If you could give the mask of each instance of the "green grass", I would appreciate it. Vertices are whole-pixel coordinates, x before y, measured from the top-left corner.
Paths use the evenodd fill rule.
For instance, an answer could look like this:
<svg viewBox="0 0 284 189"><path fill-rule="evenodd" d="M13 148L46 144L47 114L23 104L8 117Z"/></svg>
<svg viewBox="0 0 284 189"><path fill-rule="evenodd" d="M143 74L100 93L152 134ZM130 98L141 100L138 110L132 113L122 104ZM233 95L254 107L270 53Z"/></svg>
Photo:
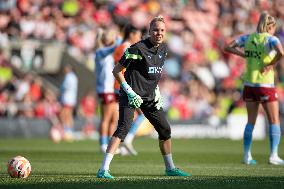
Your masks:
<svg viewBox="0 0 284 189"><path fill-rule="evenodd" d="M194 175L188 178L176 178L163 176L164 172L163 160L159 153L157 141L149 138L140 138L135 140L134 144L139 153L139 156L132 156L122 157L118 155L114 157L111 167L111 172L115 178L114 180L97 179L95 176L103 157L99 152L98 141L78 141L80 142L54 144L48 140L42 139L34 139L30 140L18 139L0 139L0 189L5 188L39 188L43 189L48 188L54 189L55 188L65 189L73 188L84 189L91 188L95 189L102 188L111 189L115 188L119 189L142 188L148 189L152 188L159 189L179 189L190 188L194 189L215 188L229 189L240 188L269 188L274 189L284 188L284 166L274 166L268 164L269 146L268 140L264 141L254 141L253 146L253 152L254 158L258 161L258 165L254 166L247 166L241 163L242 157L242 141L234 141L222 139L193 139L173 140L173 155L176 166ZM27 158L31 162L32 168L32 174L26 179L14 179L9 177L6 171L6 164L9 158L17 155L21 155ZM284 158L284 141L280 148L280 155Z"/></svg>

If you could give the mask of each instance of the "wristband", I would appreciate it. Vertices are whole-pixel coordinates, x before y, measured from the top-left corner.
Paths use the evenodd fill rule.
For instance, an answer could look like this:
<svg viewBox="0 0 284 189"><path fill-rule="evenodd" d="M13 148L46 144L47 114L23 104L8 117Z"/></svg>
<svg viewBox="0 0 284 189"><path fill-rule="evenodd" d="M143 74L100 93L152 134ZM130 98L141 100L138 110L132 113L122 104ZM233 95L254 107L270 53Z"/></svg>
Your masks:
<svg viewBox="0 0 284 189"><path fill-rule="evenodd" d="M132 91L132 88L128 85L126 81L125 81L121 83L121 85L123 89L127 94L131 91Z"/></svg>

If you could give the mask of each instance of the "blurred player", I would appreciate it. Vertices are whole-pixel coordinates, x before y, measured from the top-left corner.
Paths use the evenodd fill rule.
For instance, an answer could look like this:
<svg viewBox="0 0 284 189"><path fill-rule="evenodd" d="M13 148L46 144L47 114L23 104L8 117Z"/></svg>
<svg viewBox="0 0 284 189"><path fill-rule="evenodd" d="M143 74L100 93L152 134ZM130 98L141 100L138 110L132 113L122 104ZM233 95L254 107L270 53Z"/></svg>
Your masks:
<svg viewBox="0 0 284 189"><path fill-rule="evenodd" d="M100 144L100 148L101 152L105 153L106 151L109 140L116 128L118 119L117 110L118 112L118 106L116 102L116 98L114 92L114 77L111 72L114 66L113 53L115 49L121 42L121 40L117 38L117 32L113 28L105 31L104 32L101 37L102 47L97 49L95 53L95 61L96 89L101 105L101 115L102 115L99 127L100 139L99 138Z"/></svg>
<svg viewBox="0 0 284 189"><path fill-rule="evenodd" d="M79 111L81 115L85 120L85 124L83 128L83 132L86 136L90 136L94 131L95 128L94 121L95 114L96 104L95 94L94 90L88 90L81 100L80 102L80 106Z"/></svg>
<svg viewBox="0 0 284 189"><path fill-rule="evenodd" d="M245 128L244 135L244 155L243 160L245 164L252 165L257 163L252 157L251 152L252 134L258 113L259 106L261 103L267 115L269 123L269 131L271 152L270 153L269 163L279 165L284 165L284 161L278 157L278 146L280 142L281 133L280 129L279 110L278 97L275 89L274 78L274 71L273 69L276 63L284 53L282 46L278 38L274 36L276 28L276 22L274 17L265 12L263 12L260 17L257 28L257 32L251 34L243 35L238 38L225 47L226 51L245 58L247 63L246 67L246 71L243 78L244 82L243 99L245 101L248 115L248 121ZM244 49L244 51L238 50L239 47Z"/></svg>
<svg viewBox="0 0 284 189"><path fill-rule="evenodd" d="M150 37L135 44L128 48L119 62L113 69L113 73L115 77L121 85L119 100L119 118L117 130L115 131L109 144L101 166L97 174L97 178L106 178L110 179L114 177L109 172L109 166L116 150L119 146L120 142L124 140L130 128L132 122L135 109L140 107L146 118L152 123L159 136L159 144L161 153L164 159L166 169L165 174L169 176L191 176L174 166L171 151L171 129L162 109L162 101L157 83L160 79L162 70L167 53L167 47L163 42L165 33L166 31L164 19L161 17L156 17L151 21L149 31ZM122 70L126 68L125 75L123 75Z"/></svg>
<svg viewBox="0 0 284 189"><path fill-rule="evenodd" d="M71 65L65 65L63 69L65 75L60 87L60 102L62 106L59 116L62 127L63 125L64 131L64 135L63 139L68 140L72 140L73 138L73 126L74 122L73 117L73 112L77 102L77 101L78 79L76 75L73 70L73 69Z"/></svg>
<svg viewBox="0 0 284 189"><path fill-rule="evenodd" d="M118 63L127 48L141 40L141 31L135 27L130 24L126 26L124 30L124 34L123 43L116 48L113 55L115 63L116 64ZM124 141L124 143L122 143L122 147L126 147L127 151L126 153L122 151L121 152L122 155L128 155L128 153L132 154L133 155L137 155L137 153L132 144L134 138L136 133L139 126L143 121L145 117L144 116L140 109L136 109L136 110L138 114L133 122L127 135ZM115 86L114 84L115 92L115 93L117 97L117 104L118 102L120 86L119 82L115 79ZM124 75L125 69L121 71Z"/></svg>

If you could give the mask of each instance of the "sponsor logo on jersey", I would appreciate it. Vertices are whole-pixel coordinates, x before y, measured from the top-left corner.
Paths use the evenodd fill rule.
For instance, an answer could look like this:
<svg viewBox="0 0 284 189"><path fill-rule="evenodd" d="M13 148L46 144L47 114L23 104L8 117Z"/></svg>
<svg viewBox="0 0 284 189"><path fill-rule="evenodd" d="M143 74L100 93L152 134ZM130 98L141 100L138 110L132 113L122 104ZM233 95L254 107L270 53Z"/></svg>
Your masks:
<svg viewBox="0 0 284 189"><path fill-rule="evenodd" d="M245 57L249 58L253 58L260 59L261 57L261 52L259 51L249 50L245 50Z"/></svg>
<svg viewBox="0 0 284 189"><path fill-rule="evenodd" d="M162 71L163 67L156 67L152 66L154 67L149 67L148 73L153 74L159 73L157 74L162 73Z"/></svg>

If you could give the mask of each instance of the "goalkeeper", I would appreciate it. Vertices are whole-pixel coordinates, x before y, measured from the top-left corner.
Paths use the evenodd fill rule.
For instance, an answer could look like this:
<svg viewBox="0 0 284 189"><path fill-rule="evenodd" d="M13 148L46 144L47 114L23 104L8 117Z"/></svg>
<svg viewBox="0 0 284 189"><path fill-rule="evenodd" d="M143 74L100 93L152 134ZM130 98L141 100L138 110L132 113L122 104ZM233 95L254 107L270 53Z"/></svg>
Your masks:
<svg viewBox="0 0 284 189"><path fill-rule="evenodd" d="M149 31L150 37L135 44L128 48L119 62L113 69L113 73L115 77L121 85L119 100L119 117L118 126L109 144L102 164L97 174L97 178L114 178L109 172L109 166L115 152L119 145L125 138L130 128L133 118L135 109L140 108L146 117L151 123L153 125L159 136L159 146L164 159L166 169L165 174L169 176L191 176L174 166L171 151L171 131L170 126L165 117L162 107L162 101L158 86L158 82L161 76L162 70L167 53L167 48L163 41L165 33L165 23L163 17L156 17L151 21ZM127 68L123 77L122 70Z"/></svg>

